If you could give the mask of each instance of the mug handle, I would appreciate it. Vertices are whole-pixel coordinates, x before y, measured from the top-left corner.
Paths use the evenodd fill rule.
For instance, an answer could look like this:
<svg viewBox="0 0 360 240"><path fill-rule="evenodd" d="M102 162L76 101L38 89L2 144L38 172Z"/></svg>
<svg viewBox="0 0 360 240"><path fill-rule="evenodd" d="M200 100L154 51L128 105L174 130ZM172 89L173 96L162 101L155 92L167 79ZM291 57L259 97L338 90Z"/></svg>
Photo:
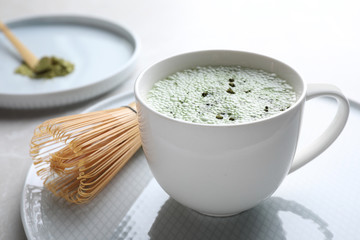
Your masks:
<svg viewBox="0 0 360 240"><path fill-rule="evenodd" d="M289 171L289 174L293 172L306 164L322 153L325 150L332 144L342 131L347 121L349 114L350 109L349 102L339 89L335 86L328 84L308 84L308 89L306 93L306 101L316 97L324 96L331 97L337 100L338 106L336 114L334 118L330 124L324 132L311 144L300 150L296 152L292 165Z"/></svg>

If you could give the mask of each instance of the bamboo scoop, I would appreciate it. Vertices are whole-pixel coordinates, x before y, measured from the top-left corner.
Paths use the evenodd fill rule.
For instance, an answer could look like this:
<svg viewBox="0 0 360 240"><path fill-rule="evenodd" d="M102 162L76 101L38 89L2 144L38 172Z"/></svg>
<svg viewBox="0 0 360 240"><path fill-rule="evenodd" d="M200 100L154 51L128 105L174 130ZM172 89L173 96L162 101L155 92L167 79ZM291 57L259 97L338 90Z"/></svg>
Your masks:
<svg viewBox="0 0 360 240"><path fill-rule="evenodd" d="M5 24L0 21L0 29L10 41L17 50L27 65L32 69L34 69L36 65L37 65L39 61L37 57L24 45L20 42L20 41L9 29Z"/></svg>
<svg viewBox="0 0 360 240"><path fill-rule="evenodd" d="M44 186L56 196L62 197L69 202L74 203L84 203L89 201L95 197L117 173L129 160L132 156L140 147L141 143L136 111L135 102L127 106L110 110L106 110L51 119L43 123L36 128L31 143L30 155L32 156L34 165L37 170L37 175L43 179Z"/></svg>

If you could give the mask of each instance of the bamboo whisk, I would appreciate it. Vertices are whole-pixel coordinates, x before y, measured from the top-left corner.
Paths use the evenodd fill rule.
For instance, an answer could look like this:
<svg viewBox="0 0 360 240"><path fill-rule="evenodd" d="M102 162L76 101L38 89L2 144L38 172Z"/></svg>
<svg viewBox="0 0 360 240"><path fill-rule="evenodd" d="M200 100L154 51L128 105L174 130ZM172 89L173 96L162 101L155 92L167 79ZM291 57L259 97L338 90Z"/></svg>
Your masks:
<svg viewBox="0 0 360 240"><path fill-rule="evenodd" d="M30 155L31 155L38 174L44 182L44 186L48 189L55 195L63 198L72 203L84 203L94 198L128 161L141 145L135 103L131 103L128 107L122 107L118 109L100 111L57 118L46 121L36 128L31 143Z"/></svg>

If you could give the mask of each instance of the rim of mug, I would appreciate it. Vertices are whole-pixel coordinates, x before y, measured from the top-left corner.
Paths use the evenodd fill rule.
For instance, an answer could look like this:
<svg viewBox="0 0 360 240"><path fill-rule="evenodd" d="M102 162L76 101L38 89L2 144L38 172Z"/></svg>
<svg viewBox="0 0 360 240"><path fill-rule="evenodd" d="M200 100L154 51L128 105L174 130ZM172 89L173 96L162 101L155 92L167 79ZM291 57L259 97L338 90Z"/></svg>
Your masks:
<svg viewBox="0 0 360 240"><path fill-rule="evenodd" d="M305 98L307 86L302 78L297 71L287 64L281 61L271 57L264 55L252 52L236 50L216 49L209 50L191 51L173 55L171 56L155 62L144 69L138 76L135 81L134 90L136 101L140 102L144 106L152 112L162 118L179 123L205 127L233 127L245 125L250 125L259 123L263 122L280 117L288 113L293 111ZM215 124L197 123L169 117L155 110L144 100L139 92L140 86L140 82L144 75L152 68L157 65L175 58L181 57L187 55L206 53L207 52L225 52L249 54L254 55L257 57L266 58L272 61L274 61L283 65L290 69L299 76L302 84L302 91L297 98L296 102L284 111L279 112L270 116L252 121L243 122L239 123L223 124Z"/></svg>

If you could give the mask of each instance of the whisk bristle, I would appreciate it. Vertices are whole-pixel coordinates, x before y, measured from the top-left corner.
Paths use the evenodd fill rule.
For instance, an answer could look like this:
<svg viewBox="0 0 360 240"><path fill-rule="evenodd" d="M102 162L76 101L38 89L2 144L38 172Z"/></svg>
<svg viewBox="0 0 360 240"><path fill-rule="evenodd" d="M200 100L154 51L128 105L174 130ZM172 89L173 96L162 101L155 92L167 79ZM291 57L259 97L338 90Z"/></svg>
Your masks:
<svg viewBox="0 0 360 240"><path fill-rule="evenodd" d="M133 103L126 107L122 107L118 109L106 110L57 118L46 121L40 125L35 129L30 148L30 154L33 158L33 162L37 170L37 174L44 182L44 186L48 189L55 195L63 198L70 202L77 203L84 203L94 198L127 162L140 147L141 143L137 119L137 114L131 109L135 109L135 104Z"/></svg>

